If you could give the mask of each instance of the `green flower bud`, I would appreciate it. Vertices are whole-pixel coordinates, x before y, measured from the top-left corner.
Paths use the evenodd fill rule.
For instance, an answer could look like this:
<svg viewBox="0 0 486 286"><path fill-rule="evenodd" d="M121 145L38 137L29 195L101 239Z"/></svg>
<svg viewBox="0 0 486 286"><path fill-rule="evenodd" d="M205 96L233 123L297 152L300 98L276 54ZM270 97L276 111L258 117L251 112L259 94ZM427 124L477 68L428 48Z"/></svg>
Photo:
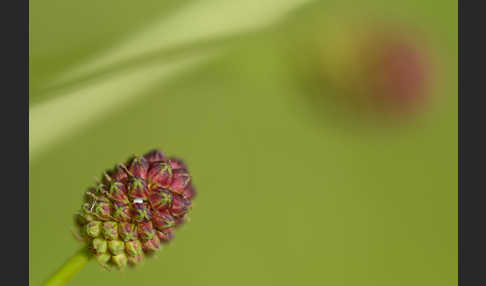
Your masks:
<svg viewBox="0 0 486 286"><path fill-rule="evenodd" d="M117 223L112 221L108 221L103 223L103 236L108 240L114 240L118 238L118 228Z"/></svg>
<svg viewBox="0 0 486 286"><path fill-rule="evenodd" d="M112 256L106 253L103 253L101 254L96 255L96 261L102 266L106 268L107 268L109 262Z"/></svg>
<svg viewBox="0 0 486 286"><path fill-rule="evenodd" d="M98 202L93 205L94 213L96 216L102 220L106 220L110 219L111 213L111 208L109 203L105 202Z"/></svg>
<svg viewBox="0 0 486 286"><path fill-rule="evenodd" d="M122 269L126 267L127 263L128 260L126 255L123 253L121 254L117 254L119 255L112 256L112 260L115 266L116 266L120 269Z"/></svg>
<svg viewBox="0 0 486 286"><path fill-rule="evenodd" d="M87 224L86 225L86 229L85 231L87 235L94 238L99 236L101 232L101 224L103 224L99 221L92 221Z"/></svg>
<svg viewBox="0 0 486 286"><path fill-rule="evenodd" d="M96 238L92 240L92 242L91 247L94 252L99 254L104 253L106 253L107 249L107 241L101 238Z"/></svg>
<svg viewBox="0 0 486 286"><path fill-rule="evenodd" d="M112 240L108 242L108 247L110 251L113 255L117 255L123 253L124 251L125 246L123 242L118 240Z"/></svg>
<svg viewBox="0 0 486 286"><path fill-rule="evenodd" d="M126 252L130 257L140 256L143 255L142 245L141 245L140 241L136 240L135 241L131 241L125 242L125 246Z"/></svg>

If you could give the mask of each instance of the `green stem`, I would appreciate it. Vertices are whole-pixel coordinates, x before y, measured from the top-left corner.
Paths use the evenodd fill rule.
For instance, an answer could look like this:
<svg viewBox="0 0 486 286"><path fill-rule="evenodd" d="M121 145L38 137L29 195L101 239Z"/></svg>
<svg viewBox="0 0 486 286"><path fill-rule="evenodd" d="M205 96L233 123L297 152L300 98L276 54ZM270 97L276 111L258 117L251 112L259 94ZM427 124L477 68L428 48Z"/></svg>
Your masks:
<svg viewBox="0 0 486 286"><path fill-rule="evenodd" d="M82 248L69 259L65 262L63 266L58 269L45 283L44 286L59 286L64 285L79 271L90 261L91 256L86 248Z"/></svg>

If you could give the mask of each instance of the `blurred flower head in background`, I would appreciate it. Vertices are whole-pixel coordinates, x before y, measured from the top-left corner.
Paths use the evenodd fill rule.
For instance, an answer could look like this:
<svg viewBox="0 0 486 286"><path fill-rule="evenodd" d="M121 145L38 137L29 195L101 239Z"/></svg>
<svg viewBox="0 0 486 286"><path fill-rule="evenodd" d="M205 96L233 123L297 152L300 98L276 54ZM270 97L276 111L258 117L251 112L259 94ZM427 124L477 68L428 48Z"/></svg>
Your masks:
<svg viewBox="0 0 486 286"><path fill-rule="evenodd" d="M375 17L365 17L359 13L353 13L349 10L333 13L326 10L317 9L306 14L310 16L306 20L290 24L287 28L297 35L295 41L288 44L290 61L294 75L305 90L319 100L324 100L328 108L337 108L348 114L351 108L353 115L358 114L360 119L369 116L400 119L410 117L418 112L425 110L431 91L432 68L426 42L419 29L408 23Z"/></svg>

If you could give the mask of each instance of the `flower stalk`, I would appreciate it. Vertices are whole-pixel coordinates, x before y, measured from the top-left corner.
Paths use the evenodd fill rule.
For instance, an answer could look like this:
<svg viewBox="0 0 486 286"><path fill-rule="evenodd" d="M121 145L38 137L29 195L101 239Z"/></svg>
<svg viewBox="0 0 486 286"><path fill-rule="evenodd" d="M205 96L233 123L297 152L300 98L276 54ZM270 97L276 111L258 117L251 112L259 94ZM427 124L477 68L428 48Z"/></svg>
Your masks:
<svg viewBox="0 0 486 286"><path fill-rule="evenodd" d="M79 250L60 267L43 285L46 286L58 286L65 285L74 276L90 261L92 256L86 247Z"/></svg>

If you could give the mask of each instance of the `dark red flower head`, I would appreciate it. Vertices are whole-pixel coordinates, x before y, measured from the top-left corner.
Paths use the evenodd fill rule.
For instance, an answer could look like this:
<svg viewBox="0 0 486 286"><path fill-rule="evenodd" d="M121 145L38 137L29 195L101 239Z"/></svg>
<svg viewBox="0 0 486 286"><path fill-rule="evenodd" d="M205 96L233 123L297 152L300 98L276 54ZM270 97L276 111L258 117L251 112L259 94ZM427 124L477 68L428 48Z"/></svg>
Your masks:
<svg viewBox="0 0 486 286"><path fill-rule="evenodd" d="M80 229L80 233L95 256L97 261L105 267L115 266L121 268L128 264L137 264L141 262L145 254L159 250L163 243L168 243L173 237L174 229L186 219L192 205L191 201L195 195L195 190L192 184L192 178L185 164L179 159L172 158L168 159L161 150L152 150L142 157L134 156L125 164L121 163L104 173L100 182L87 193L81 212L77 215L76 219Z"/></svg>
<svg viewBox="0 0 486 286"><path fill-rule="evenodd" d="M148 162L150 164L155 163L153 162L158 162L162 161L166 163L167 159L165 155L161 150L155 149L145 154L144 157Z"/></svg>

